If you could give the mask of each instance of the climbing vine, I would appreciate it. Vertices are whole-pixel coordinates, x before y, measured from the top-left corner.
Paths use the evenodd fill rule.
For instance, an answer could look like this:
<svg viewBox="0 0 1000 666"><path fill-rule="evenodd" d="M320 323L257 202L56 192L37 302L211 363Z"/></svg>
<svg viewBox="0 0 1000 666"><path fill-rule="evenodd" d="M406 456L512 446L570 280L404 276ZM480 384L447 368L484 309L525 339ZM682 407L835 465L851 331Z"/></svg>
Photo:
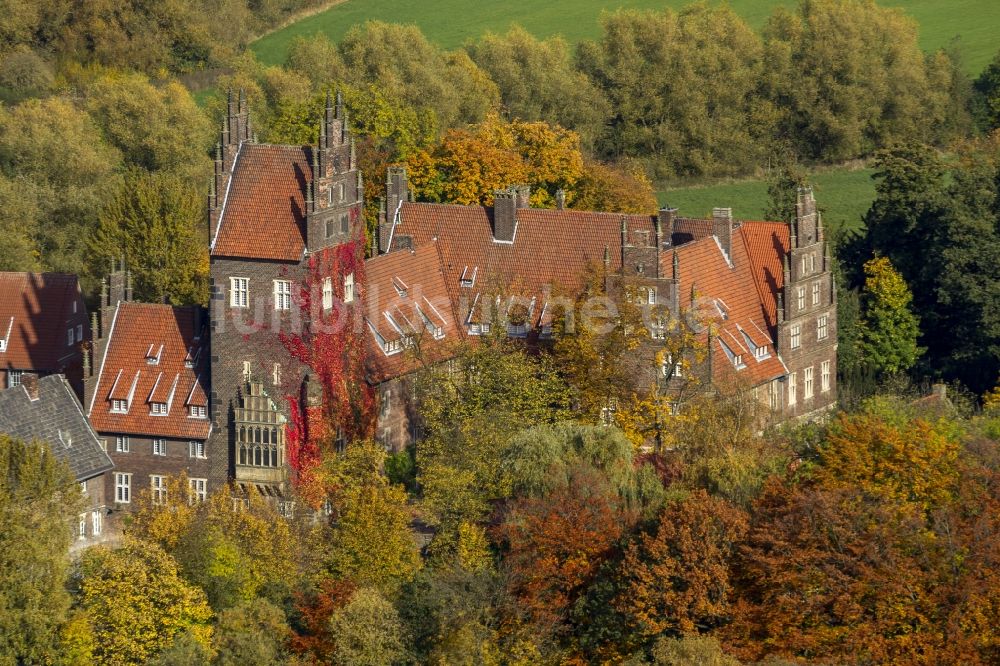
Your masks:
<svg viewBox="0 0 1000 666"><path fill-rule="evenodd" d="M319 468L324 452L333 450L338 442L347 443L370 436L373 432L374 394L365 380L365 347L362 297L365 283L364 239L360 224L354 224L357 233L351 241L313 253L309 258L305 273L293 299L307 321L300 334L280 332L278 338L291 356L308 367L314 381L322 388L322 402L312 405L307 396L292 393L285 396L289 406L290 419L286 429L287 459L300 492L307 501L318 503L323 497ZM323 290L327 277L331 280L333 292L332 306L324 309ZM353 276L353 300L345 303L345 276ZM359 212L352 209L352 222L357 223Z"/></svg>

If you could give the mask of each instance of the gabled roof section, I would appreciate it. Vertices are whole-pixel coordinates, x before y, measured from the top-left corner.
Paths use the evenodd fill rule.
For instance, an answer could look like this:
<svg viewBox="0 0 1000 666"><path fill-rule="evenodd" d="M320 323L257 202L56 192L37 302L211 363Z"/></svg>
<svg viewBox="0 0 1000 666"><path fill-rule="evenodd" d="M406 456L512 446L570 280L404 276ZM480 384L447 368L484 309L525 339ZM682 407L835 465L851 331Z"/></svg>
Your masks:
<svg viewBox="0 0 1000 666"><path fill-rule="evenodd" d="M207 406L206 366L208 338L200 308L128 302L118 304L114 325L90 404L86 406L93 427L100 433L117 433L185 439L206 439L210 431L210 421L206 418L192 418L188 409L190 405ZM163 347L158 365L147 365L146 355L150 346ZM129 401L127 413L111 413L111 399ZM167 416L151 415L152 402L168 404ZM197 362L191 365L189 353L197 356Z"/></svg>
<svg viewBox="0 0 1000 666"><path fill-rule="evenodd" d="M787 370L775 350L777 293L783 286L782 262L788 246L788 226L781 223L759 222L745 222L733 230L731 267L713 235L677 247L680 284L679 289L681 307L691 307L692 288L696 296L697 316L710 325L719 344L711 350L717 360L713 364L713 373L718 379L734 372L755 385L786 374ZM672 252L662 252L661 265L664 270L672 264ZM735 355L741 355L741 365L738 369L725 352L727 347ZM755 352L758 346L767 348L767 354L758 356ZM721 312L717 303L725 304Z"/></svg>
<svg viewBox="0 0 1000 666"><path fill-rule="evenodd" d="M369 381L377 382L412 371L418 367L418 361L409 351L417 346L425 361L432 362L449 356L448 349L463 337L463 328L456 319L456 310L446 283L439 246L431 242L417 247L413 251L401 250L373 258L366 263L366 328L364 332L367 349ZM407 286L402 294L397 287L402 280Z"/></svg>
<svg viewBox="0 0 1000 666"><path fill-rule="evenodd" d="M51 375L37 379L38 399L32 401L24 385L0 392L0 432L28 442L39 441L47 443L56 457L66 461L78 481L88 480L113 468L112 461L104 451L97 436L89 424L73 391L63 375Z"/></svg>
<svg viewBox="0 0 1000 666"><path fill-rule="evenodd" d="M289 261L301 261L306 245L305 196L307 183L312 180L312 148L308 146L286 146L245 142L240 146L227 191L222 194L222 207L217 228L212 239L211 252L213 256Z"/></svg>
<svg viewBox="0 0 1000 666"><path fill-rule="evenodd" d="M63 360L77 351L76 346L67 345L67 328L77 322L86 322L85 308L80 293L77 277L71 274L49 273L0 272L0 367L47 372L59 371ZM83 324L84 340L89 339L89 326ZM72 312L74 301L77 305L77 313Z"/></svg>

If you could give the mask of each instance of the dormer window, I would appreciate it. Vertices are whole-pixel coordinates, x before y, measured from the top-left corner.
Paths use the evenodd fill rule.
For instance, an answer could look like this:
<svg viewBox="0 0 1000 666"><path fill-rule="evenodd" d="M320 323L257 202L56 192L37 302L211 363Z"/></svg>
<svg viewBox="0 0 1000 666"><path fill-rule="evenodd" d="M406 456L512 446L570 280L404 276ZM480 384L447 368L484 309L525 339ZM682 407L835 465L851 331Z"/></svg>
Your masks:
<svg viewBox="0 0 1000 666"><path fill-rule="evenodd" d="M408 294L408 286L401 280L397 276L392 279L393 286L397 293L400 298L406 298Z"/></svg>
<svg viewBox="0 0 1000 666"><path fill-rule="evenodd" d="M743 359L742 354L734 352L724 341L720 340L718 341L724 352L737 370L745 369L746 365Z"/></svg>
<svg viewBox="0 0 1000 666"><path fill-rule="evenodd" d="M474 267L471 269L466 265L460 278L460 286L463 287L470 288L474 286L478 271L478 267Z"/></svg>
<svg viewBox="0 0 1000 666"><path fill-rule="evenodd" d="M207 409L205 406L195 405L190 405L188 411L188 416L191 418L196 418L203 419L207 418Z"/></svg>
<svg viewBox="0 0 1000 666"><path fill-rule="evenodd" d="M113 399L111 402L111 413L127 413L128 409L128 401L121 399Z"/></svg>
<svg viewBox="0 0 1000 666"><path fill-rule="evenodd" d="M756 360L763 360L770 357L770 355L767 346L759 346L755 348L754 355Z"/></svg>
<svg viewBox="0 0 1000 666"><path fill-rule="evenodd" d="M154 344L151 344L148 349L145 356L147 365L158 365L163 349L163 345L160 345L157 349Z"/></svg>
<svg viewBox="0 0 1000 666"><path fill-rule="evenodd" d="M4 336L0 340L0 352L5 352L7 349L8 343L13 325L14 317L10 317Z"/></svg>
<svg viewBox="0 0 1000 666"><path fill-rule="evenodd" d="M188 351L185 357L184 364L186 368L193 368L196 364L200 355L201 347L196 347L192 346Z"/></svg>
<svg viewBox="0 0 1000 666"><path fill-rule="evenodd" d="M161 402L152 402L150 405L150 414L154 416L166 416L168 413L168 408L167 403Z"/></svg>

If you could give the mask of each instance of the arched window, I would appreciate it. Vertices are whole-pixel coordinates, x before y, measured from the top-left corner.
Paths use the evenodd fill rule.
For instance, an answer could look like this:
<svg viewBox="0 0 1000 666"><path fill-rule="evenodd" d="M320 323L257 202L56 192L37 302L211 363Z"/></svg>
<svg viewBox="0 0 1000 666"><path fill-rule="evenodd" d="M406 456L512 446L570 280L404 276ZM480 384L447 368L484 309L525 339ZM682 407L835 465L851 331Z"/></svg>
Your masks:
<svg viewBox="0 0 1000 666"><path fill-rule="evenodd" d="M245 445L241 445L239 448L239 464L243 465L247 464L247 450Z"/></svg>
<svg viewBox="0 0 1000 666"><path fill-rule="evenodd" d="M262 466L262 452L260 447L256 446L254 449L254 466Z"/></svg>

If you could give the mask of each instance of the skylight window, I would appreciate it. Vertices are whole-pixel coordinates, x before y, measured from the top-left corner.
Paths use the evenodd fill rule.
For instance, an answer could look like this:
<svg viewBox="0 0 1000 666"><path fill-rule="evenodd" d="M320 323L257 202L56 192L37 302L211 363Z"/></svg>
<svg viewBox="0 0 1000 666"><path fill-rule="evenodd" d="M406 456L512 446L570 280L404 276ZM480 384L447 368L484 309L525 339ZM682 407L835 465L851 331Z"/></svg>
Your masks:
<svg viewBox="0 0 1000 666"><path fill-rule="evenodd" d="M470 288L474 286L478 272L478 267L473 267L471 271L466 265L460 278L460 286Z"/></svg>
<svg viewBox="0 0 1000 666"><path fill-rule="evenodd" d="M150 345L146 353L146 363L149 365L157 365L159 364L163 349L163 344L156 348L155 343Z"/></svg>

